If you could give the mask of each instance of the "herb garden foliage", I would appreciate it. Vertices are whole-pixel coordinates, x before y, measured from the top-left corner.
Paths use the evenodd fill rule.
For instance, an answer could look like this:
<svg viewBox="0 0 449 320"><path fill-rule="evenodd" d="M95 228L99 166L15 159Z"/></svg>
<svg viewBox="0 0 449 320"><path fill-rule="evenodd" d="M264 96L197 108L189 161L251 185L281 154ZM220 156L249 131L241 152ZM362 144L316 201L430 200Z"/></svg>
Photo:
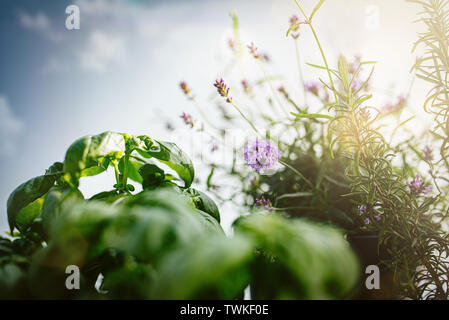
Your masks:
<svg viewBox="0 0 449 320"><path fill-rule="evenodd" d="M216 193L221 200L240 204L238 195L243 193L244 204L249 207L262 207L271 212L283 211L291 217L304 217L339 226L350 236L378 235L379 263L394 273L395 297L406 297L416 299L447 299L449 295L449 237L447 230L449 183L449 163L447 159L449 147L449 45L448 0L408 1L418 3L423 9L419 21L427 25L427 31L419 35L416 47L424 47L425 52L412 68L418 77L430 83L432 87L423 107L435 117L435 127L432 133L435 140L441 142L440 159L433 160L432 150L429 146L422 152L417 150L422 138L407 134L406 139L392 144L394 133L406 122L399 123L401 112L407 105L407 96L402 96L396 104L380 110L368 104L372 96L370 82L374 67L368 76L364 73L375 63L361 61L360 57L349 63L341 56L335 69L331 69L312 22L325 1L316 1L311 14L307 14L299 1L294 0L303 19L293 14L287 34L295 44L299 76L304 94L302 103L297 103L282 85L274 90L275 78L265 72L264 65L267 61L254 44L248 45L249 53L260 67L263 78L254 80L240 79L246 99L251 101L252 111L245 102L247 117L239 106L238 90L233 89L222 79L216 81L215 86L219 95L247 121L262 143L266 138L276 141L282 157L278 162L283 166L270 175L253 174L248 180L249 170L239 169L234 160L232 167L213 163L207 182L208 190L223 188L210 182L222 170L226 175L238 178L242 184L242 189L232 191L228 198ZM308 64L325 72L327 81L304 83L298 42L305 29L310 29L317 44L324 66ZM229 42L235 61L239 61L243 53L236 15L232 15L234 36ZM398 124L389 139L385 139L379 129L385 117L396 117ZM275 283L294 283L287 278L270 282L266 280L253 283L262 297L269 295L269 289ZM221 132L235 124L234 119L227 110L222 112L225 126L217 129ZM191 89L183 82L181 87L189 99L195 102ZM429 168L429 177L421 178L417 170L424 166ZM294 115L295 119L272 116L279 110L286 115ZM250 163L245 159L250 167L260 172L260 163ZM271 260L261 254L256 258L262 262ZM320 113L310 113L316 104ZM412 164L411 159L417 156L419 161ZM333 115L322 114L327 108ZM275 270L276 262L269 266ZM430 193L435 185L437 192ZM249 141L245 148L253 146Z"/></svg>
<svg viewBox="0 0 449 320"><path fill-rule="evenodd" d="M32 179L19 186L9 197L7 212L11 230L18 229L10 238L0 238L0 297L9 299L20 298L159 299L187 299L208 298L227 299L242 298L244 288L252 281L261 277L276 279L280 283L269 291L257 290L261 298L342 298L348 295L358 278L358 263L340 233L334 229L298 219L293 222L277 214L253 214L238 220L233 237L226 237L220 226L220 215L216 205L207 195L190 187L194 177L193 165L187 155L173 143L157 141L147 136L134 136L111 132L106 132L98 135L83 137L71 145L67 151L64 163L55 163L41 176ZM100 174L112 166L117 181L112 190L99 193L89 199L84 198L78 188L81 177ZM69 264L79 266L81 273L80 290L66 290L66 268ZM142 184L143 192L133 193L135 189L129 180Z"/></svg>

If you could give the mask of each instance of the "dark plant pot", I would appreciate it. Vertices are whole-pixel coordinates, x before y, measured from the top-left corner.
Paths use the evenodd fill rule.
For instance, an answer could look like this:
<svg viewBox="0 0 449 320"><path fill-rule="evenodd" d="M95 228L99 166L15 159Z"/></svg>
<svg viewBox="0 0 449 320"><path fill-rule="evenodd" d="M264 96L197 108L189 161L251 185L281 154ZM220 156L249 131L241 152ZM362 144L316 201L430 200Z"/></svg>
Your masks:
<svg viewBox="0 0 449 320"><path fill-rule="evenodd" d="M366 300L394 300L398 299L397 287L394 282L393 273L380 263L383 259L388 259L387 247L378 248L378 242L379 238L377 234L356 234L348 236L348 241L358 256L361 264L361 276L359 288L355 290L356 293L353 299ZM368 265L375 265L379 267L380 273L380 289L367 289L365 282L367 278L371 273L365 274Z"/></svg>

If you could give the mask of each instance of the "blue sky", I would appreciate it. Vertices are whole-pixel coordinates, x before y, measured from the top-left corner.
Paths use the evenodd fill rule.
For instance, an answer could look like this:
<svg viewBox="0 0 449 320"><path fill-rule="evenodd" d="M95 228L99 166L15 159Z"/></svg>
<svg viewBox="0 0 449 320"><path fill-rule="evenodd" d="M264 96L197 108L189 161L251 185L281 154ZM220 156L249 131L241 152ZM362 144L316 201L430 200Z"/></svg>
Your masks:
<svg viewBox="0 0 449 320"><path fill-rule="evenodd" d="M232 33L229 11L234 10L239 16L243 41L249 43L253 41L273 57L269 72L284 75L286 84L297 80L294 49L285 35L289 17L297 11L292 0L255 0L137 1L80 0L68 1L2 0L0 4L0 205L0 230L6 230L6 201L9 194L16 186L34 176L41 174L53 161L62 161L67 147L79 137L109 130L149 135L161 139L172 140L192 154L196 141L185 129L169 135L164 129L167 120L178 126L182 126L178 115L192 107L178 89L178 82L185 79L196 89L199 101L209 108L207 113L218 122L217 112L207 101L214 79L221 76L224 66L231 56L226 44ZM415 58L410 53L411 45L416 38L415 13L413 6L402 1L333 0L326 3L315 22L328 56L336 58L337 54L353 55L359 53L368 60L378 60L375 83L380 93L377 98L380 104L388 100L382 92L388 91L397 96L407 90L411 78L408 72ZM305 31L301 38L301 51L307 62L322 63L310 34ZM65 28L65 7L70 4L79 5L81 12L81 29L69 31ZM379 8L380 25L372 30L366 23L367 8L374 3ZM81 185L87 195L111 181L109 175L90 181L91 188ZM317 79L317 71L304 68L307 80ZM198 176L204 177L207 173L198 162ZM294 95L300 99L302 94L295 91L296 85L290 85ZM310 11L312 3L307 1L306 8ZM228 78L239 81L233 73Z"/></svg>

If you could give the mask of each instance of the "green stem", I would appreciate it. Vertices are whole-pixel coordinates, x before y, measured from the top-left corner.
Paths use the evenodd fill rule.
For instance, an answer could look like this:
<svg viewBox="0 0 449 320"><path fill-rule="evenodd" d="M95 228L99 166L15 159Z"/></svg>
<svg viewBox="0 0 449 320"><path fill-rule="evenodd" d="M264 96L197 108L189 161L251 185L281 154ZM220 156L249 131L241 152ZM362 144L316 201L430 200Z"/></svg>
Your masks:
<svg viewBox="0 0 449 320"><path fill-rule="evenodd" d="M334 90L334 84L333 80L328 64L324 51L316 33L314 28L313 27L311 22L306 14L300 5L297 0L295 0L295 2L306 20L306 22L309 26L312 32L320 51L327 71L329 78L333 91L334 97L336 102L338 102L338 97L335 91Z"/></svg>
<svg viewBox="0 0 449 320"><path fill-rule="evenodd" d="M119 173L117 161L113 160L115 161L112 161L112 163L114 168L116 181L117 185L121 184L120 183L120 175Z"/></svg>
<svg viewBox="0 0 449 320"><path fill-rule="evenodd" d="M240 114L249 124L255 132L259 135L261 135L257 128L254 125L243 113L237 105L232 101L230 102Z"/></svg>
<svg viewBox="0 0 449 320"><path fill-rule="evenodd" d="M286 167L291 170L302 179L313 189L314 189L314 187L312 183L301 173L296 169L284 161L283 160L279 160L279 164L280 163Z"/></svg>
<svg viewBox="0 0 449 320"><path fill-rule="evenodd" d="M127 184L128 174L129 160L130 156L130 152L127 151L125 152L124 167L122 181L122 185L125 191L126 189L127 191Z"/></svg>
<svg viewBox="0 0 449 320"><path fill-rule="evenodd" d="M258 63L259 66L263 74L265 81L266 82L267 82L273 94L274 98L279 106L279 107L283 113L284 112L287 117L289 116L288 112L287 112L277 95L269 79L264 67L263 66L261 61L259 60L261 59L257 59Z"/></svg>
<svg viewBox="0 0 449 320"><path fill-rule="evenodd" d="M305 82L304 77L302 71L301 64L300 53L297 39L294 40L295 44L296 55L298 67L298 72L300 83L302 84L304 100L305 105L307 106L307 95Z"/></svg>

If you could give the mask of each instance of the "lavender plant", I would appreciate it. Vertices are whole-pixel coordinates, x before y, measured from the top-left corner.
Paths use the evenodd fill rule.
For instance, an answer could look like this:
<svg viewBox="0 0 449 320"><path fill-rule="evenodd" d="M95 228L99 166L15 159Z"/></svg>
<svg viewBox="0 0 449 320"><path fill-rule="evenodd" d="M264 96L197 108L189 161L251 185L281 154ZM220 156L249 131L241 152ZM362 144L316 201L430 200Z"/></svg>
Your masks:
<svg viewBox="0 0 449 320"><path fill-rule="evenodd" d="M370 80L374 70L374 62L363 62L359 56L349 63L342 55L338 60L336 69L331 68L313 25L313 19L325 0L320 0L308 16L299 2L295 0L303 20L296 15L292 16L287 34L295 43L301 87L304 93L304 103L297 103L283 85L277 91L273 89L274 78L265 72L265 62L261 61L257 47L252 42L248 47L249 53L260 67L262 78L252 83L247 79L242 79L243 93L249 96L257 106L256 116L249 117L253 112L239 107L238 98L230 98L233 91L223 80L217 80L215 87L228 104L232 104L257 135L259 140L248 142L243 149L244 159L250 168L258 172L248 180L251 171L234 165L230 168L213 163L206 187L213 189L211 181L218 168L239 179L243 184L244 204L263 208L271 212L285 211L290 217L306 217L335 224L345 229L348 235L371 234L378 236L377 249L383 267L393 273L395 288L392 297L400 296L416 299L447 299L449 294L448 235L444 228L448 209L445 199L448 189L443 167L448 168L446 154L449 147L448 120L447 51L448 47L447 1L415 1L424 7L424 21L429 27L428 32L420 36L419 44L427 46L426 56L419 59L414 67L418 76L434 85L425 104L426 109L435 115L436 127L433 133L441 142L441 161L433 161L432 151L427 145L422 152L416 149L417 138L411 135L393 145L390 137L384 137L379 128L383 118L392 116L398 119L401 112L407 106L409 95L401 95L396 102L378 109L368 104L372 96ZM323 66L307 64L326 72L327 79L308 83L303 78L302 66L297 43L303 28L309 28L316 42L323 62ZM417 171L417 165L409 161L414 153L429 165L429 178ZM234 32L233 47L242 48L234 14ZM255 89L263 96L268 96L265 109L255 97ZM318 113L311 113L312 108L307 100L312 98L318 101ZM232 125L235 121L227 109L223 114L227 125ZM267 175L260 175L268 168L273 169L278 161L281 167ZM238 191L230 195L228 200L235 201ZM393 130L393 134L405 123L408 119ZM439 194L434 194L434 184ZM282 114L291 115L285 119Z"/></svg>

